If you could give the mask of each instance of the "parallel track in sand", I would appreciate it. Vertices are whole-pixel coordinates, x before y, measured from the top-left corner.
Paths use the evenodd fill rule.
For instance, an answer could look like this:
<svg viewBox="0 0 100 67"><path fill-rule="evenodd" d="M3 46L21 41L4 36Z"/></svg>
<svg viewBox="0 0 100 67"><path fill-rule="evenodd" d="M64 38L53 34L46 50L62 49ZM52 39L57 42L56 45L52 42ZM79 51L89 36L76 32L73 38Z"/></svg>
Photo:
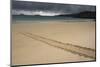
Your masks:
<svg viewBox="0 0 100 67"><path fill-rule="evenodd" d="M89 48L83 47L75 45L69 43L65 43L61 42L51 39L38 35L31 33L24 32L26 33L18 32L21 34L25 36L39 41L47 44L53 46L57 48L63 49L63 50L71 52L75 54L77 54L81 56L87 57L93 59L95 59L95 54L96 56L95 51L96 50Z"/></svg>

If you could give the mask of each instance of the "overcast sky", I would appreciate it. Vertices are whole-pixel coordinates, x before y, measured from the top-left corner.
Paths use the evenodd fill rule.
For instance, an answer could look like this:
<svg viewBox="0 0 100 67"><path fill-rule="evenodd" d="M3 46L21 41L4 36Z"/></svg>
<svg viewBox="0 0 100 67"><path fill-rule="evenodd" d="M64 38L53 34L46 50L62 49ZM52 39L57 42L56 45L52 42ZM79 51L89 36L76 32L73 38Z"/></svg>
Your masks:
<svg viewBox="0 0 100 67"><path fill-rule="evenodd" d="M27 11L42 11L46 12L50 11L48 12L62 13L76 13L84 11L95 11L96 6L95 8L95 6L85 5L78 5L68 4L64 4L50 3L37 2L33 1L20 1L16 0L18 1L14 0L13 0L12 5L12 9L14 10L24 10L24 14L26 10ZM18 12L19 11L17 11L17 12Z"/></svg>

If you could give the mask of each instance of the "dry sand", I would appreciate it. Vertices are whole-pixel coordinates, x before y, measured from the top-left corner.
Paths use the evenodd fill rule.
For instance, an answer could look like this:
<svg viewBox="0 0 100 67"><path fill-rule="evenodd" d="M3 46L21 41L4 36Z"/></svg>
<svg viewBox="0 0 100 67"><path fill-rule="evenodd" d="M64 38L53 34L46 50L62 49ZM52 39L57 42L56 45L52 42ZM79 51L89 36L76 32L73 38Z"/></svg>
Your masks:
<svg viewBox="0 0 100 67"><path fill-rule="evenodd" d="M43 23L30 23L34 21L32 21L28 23L20 23L12 24L12 65L19 65L36 64L52 63L67 62L84 61L96 60L95 59L95 54L96 53L91 54L91 49L95 52L95 23L94 21L90 22L91 21L73 22L75 21L68 23L70 22L57 21L46 21ZM39 37L34 37L34 35L31 35L31 37L26 36L21 34L22 33L26 34L29 33L44 37L55 41L63 43L67 43L81 47L89 48L90 50L90 55L93 55L94 58L88 57L89 56L80 55L76 53L76 54L68 50L64 50L59 48L53 47L56 46L60 47L58 46L61 44L57 45L53 43L55 42L50 42L50 40L46 40L40 39L39 41ZM48 42L52 44L54 45L52 46L47 44ZM86 51L88 52L83 51L83 53L89 53L89 50ZM71 51L73 47L74 48L75 47L71 46ZM80 50L78 51L79 50L75 51L79 53ZM50 23L45 23L47 22L52 22ZM18 21L16 22L20 22L22 21ZM24 21L22 22L26 22L28 21ZM43 42L46 41L47 43ZM83 50L85 50L84 48ZM60 23L61 22L63 23ZM43 41L40 41L41 40Z"/></svg>

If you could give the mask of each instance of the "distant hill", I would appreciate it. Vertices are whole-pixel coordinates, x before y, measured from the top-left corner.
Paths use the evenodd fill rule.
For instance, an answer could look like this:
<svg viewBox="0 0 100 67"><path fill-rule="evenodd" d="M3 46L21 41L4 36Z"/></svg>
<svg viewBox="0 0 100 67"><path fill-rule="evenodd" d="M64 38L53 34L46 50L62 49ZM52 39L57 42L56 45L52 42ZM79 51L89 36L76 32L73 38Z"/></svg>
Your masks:
<svg viewBox="0 0 100 67"><path fill-rule="evenodd" d="M85 12L75 13L77 14L72 14L60 15L58 16L65 16L70 17L83 18L87 18L96 19L96 12L88 11L83 11Z"/></svg>

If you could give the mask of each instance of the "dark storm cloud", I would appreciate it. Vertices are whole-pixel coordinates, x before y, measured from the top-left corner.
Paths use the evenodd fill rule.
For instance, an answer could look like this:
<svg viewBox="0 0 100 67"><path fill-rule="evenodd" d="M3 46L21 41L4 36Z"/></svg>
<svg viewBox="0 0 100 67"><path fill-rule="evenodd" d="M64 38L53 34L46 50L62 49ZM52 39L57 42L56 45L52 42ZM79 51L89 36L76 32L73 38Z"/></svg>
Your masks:
<svg viewBox="0 0 100 67"><path fill-rule="evenodd" d="M35 11L49 11L53 12L51 11L56 12L70 13L75 13L85 11L95 11L96 6L95 8L95 6L85 5L76 5L68 4L64 4L50 3L46 3L38 2L34 2L20 1L15 1L13 0L12 3L12 9L15 10L22 10Z"/></svg>

